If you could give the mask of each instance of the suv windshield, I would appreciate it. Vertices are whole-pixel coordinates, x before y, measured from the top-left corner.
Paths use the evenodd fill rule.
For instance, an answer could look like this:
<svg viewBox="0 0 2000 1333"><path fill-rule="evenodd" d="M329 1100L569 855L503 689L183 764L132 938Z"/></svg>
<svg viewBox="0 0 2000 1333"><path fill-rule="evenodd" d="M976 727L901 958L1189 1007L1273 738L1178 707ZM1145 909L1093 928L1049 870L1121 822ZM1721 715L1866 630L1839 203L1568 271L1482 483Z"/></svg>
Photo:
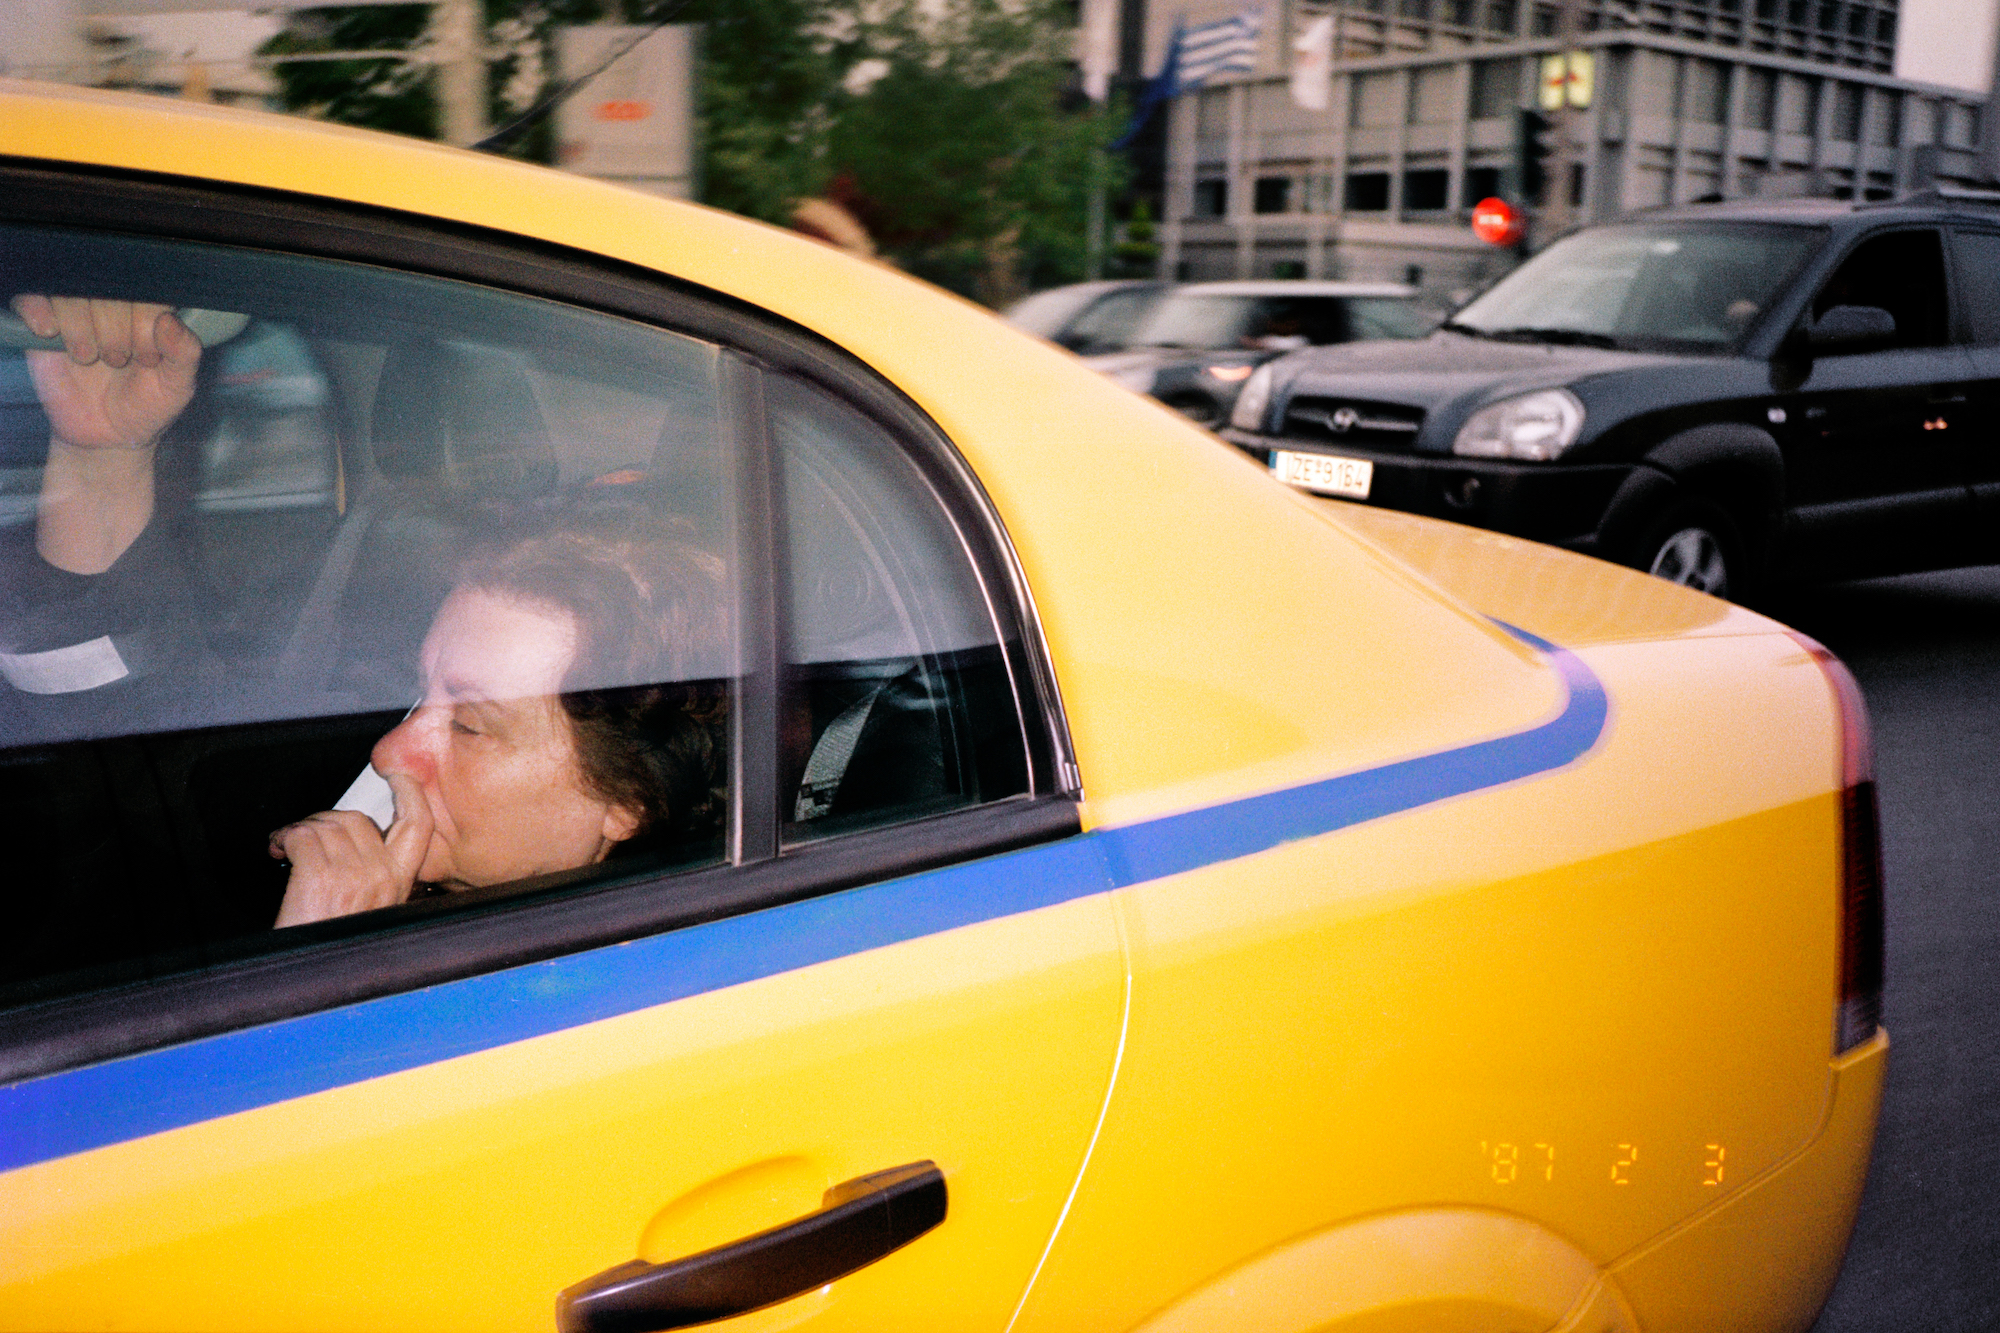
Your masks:
<svg viewBox="0 0 2000 1333"><path fill-rule="evenodd" d="M1590 229L1558 241L1459 312L1445 328L1483 336L1554 342L1575 342L1632 349L1710 351L1734 346L1805 258L1823 239L1823 229L1788 225L1644 224Z"/></svg>

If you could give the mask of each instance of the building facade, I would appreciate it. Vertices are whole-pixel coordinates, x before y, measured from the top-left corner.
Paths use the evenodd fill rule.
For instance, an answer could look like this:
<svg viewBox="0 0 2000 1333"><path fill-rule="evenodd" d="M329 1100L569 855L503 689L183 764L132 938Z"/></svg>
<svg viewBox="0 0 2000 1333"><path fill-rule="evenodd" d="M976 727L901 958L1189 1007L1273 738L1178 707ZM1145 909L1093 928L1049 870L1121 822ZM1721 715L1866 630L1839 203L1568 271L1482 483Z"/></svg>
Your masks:
<svg viewBox="0 0 2000 1333"><path fill-rule="evenodd" d="M1190 279L1301 276L1411 281L1443 299L1485 283L1515 263L1515 254L1476 241L1468 224L1474 203L1511 190L1518 108L1538 106L1545 57L1573 49L1591 53L1590 105L1554 113L1558 152L1533 239L1633 210L1706 198L1808 194L1880 198L1935 180L1969 182L1978 177L1982 96L1893 77L1897 0L1572 0L1567 9L1528 0L1345 0L1330 8L1276 0L1267 14L1257 68L1181 96L1170 111L1163 233L1165 272ZM1335 20L1332 100L1325 111L1301 108L1289 93L1290 52L1296 35L1322 14ZM1149 68L1157 68L1172 33L1171 16L1149 23ZM1191 24L1241 7L1211 0L1186 15Z"/></svg>

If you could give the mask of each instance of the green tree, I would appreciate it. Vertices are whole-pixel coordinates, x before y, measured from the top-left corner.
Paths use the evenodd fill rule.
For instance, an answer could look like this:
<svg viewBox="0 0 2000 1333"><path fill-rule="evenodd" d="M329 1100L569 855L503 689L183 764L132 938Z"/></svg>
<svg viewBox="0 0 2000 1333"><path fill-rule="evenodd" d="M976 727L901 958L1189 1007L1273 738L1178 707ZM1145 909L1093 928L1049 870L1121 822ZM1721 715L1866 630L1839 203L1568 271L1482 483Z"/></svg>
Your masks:
<svg viewBox="0 0 2000 1333"><path fill-rule="evenodd" d="M395 59L288 62L273 67L283 107L337 122L425 137L436 136L438 115L426 68ZM286 26L260 49L263 55L292 55L339 51L407 50L416 45L428 24L428 4L300 11L289 15Z"/></svg>
<svg viewBox="0 0 2000 1333"><path fill-rule="evenodd" d="M1117 117L1102 111L1063 108L1071 34L1058 6L1045 0L891 0L860 25L856 48L876 76L863 88L852 79L834 106L829 155L883 251L912 272L997 305L1033 285L1082 276L1086 259L1085 223L1094 157L1117 132Z"/></svg>
<svg viewBox="0 0 2000 1333"><path fill-rule="evenodd" d="M1111 258L1115 276L1149 278L1156 274L1161 251L1149 205L1143 197L1134 202L1129 219L1125 225L1122 239L1112 247Z"/></svg>
<svg viewBox="0 0 2000 1333"><path fill-rule="evenodd" d="M1092 161L1123 123L1116 111L1065 109L1072 30L1059 0L484 0L489 46L500 52L489 75L489 120L506 126L552 87L554 31L559 25L600 20L701 24L697 117L704 202L783 225L800 199L829 193L861 217L888 258L933 281L998 304L1025 287L1082 277ZM284 106L333 120L425 136L437 133L438 113L428 68L391 60L285 64L275 67ZM301 10L265 48L267 53L410 49L423 40L429 6ZM507 151L542 162L553 158L550 116L509 142ZM1114 169L1106 183L1114 195L1120 184Z"/></svg>
<svg viewBox="0 0 2000 1333"><path fill-rule="evenodd" d="M703 202L782 226L798 200L822 193L833 174L826 150L833 105L840 93L841 80L856 56L852 40L839 40L837 8L826 0L696 0L673 13L673 20L702 24L696 124L702 149ZM648 19L671 6L657 3L637 10L635 18Z"/></svg>

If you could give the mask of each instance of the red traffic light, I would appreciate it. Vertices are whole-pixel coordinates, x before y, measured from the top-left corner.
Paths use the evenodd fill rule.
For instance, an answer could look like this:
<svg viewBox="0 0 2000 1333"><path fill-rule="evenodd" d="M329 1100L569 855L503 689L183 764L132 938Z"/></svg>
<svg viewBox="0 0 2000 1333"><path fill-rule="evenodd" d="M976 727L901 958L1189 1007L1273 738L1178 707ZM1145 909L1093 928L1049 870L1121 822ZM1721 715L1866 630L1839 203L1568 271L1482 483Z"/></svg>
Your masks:
<svg viewBox="0 0 2000 1333"><path fill-rule="evenodd" d="M1472 216L1472 231L1481 240L1497 246L1505 246L1517 243L1524 233L1525 225L1519 210L1504 200L1496 197L1488 197L1475 206Z"/></svg>

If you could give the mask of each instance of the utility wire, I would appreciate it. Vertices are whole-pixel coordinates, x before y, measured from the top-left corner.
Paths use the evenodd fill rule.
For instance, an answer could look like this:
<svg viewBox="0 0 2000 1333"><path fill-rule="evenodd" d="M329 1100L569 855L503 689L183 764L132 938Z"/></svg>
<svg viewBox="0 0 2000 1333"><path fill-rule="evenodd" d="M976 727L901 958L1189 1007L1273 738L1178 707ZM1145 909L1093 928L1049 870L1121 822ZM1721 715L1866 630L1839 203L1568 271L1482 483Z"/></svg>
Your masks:
<svg viewBox="0 0 2000 1333"><path fill-rule="evenodd" d="M691 0L674 0L661 15L642 31L582 75L557 85L511 121L471 145L474 150L495 153L504 152L538 122L616 62L670 23L677 14L688 6Z"/></svg>

